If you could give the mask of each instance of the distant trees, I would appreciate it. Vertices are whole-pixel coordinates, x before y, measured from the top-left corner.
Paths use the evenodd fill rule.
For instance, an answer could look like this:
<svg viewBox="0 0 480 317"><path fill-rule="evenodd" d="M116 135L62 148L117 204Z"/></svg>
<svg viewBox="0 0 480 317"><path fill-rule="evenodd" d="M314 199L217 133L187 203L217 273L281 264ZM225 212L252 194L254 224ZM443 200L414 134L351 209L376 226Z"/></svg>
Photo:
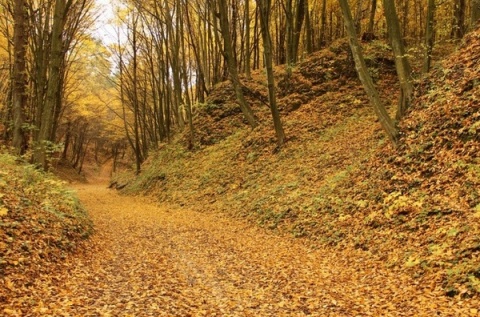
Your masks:
<svg viewBox="0 0 480 317"><path fill-rule="evenodd" d="M0 34L7 39L7 46L0 46L10 57L8 61L3 61L3 66L8 65L11 80L0 83L3 89L9 92L0 101L0 125L4 127L3 138L13 146L18 154L24 154L29 147L33 161L44 169L48 169L53 152L57 151L59 142L65 141L65 157L74 148L69 145L72 135L70 128L66 134L61 120L72 103L69 96L79 85L70 85L75 63L89 63L85 61L80 61L76 57L84 42L91 38L88 33L94 20L92 16L93 0L1 0L0 5L3 15ZM70 117L66 120L76 120Z"/></svg>
<svg viewBox="0 0 480 317"><path fill-rule="evenodd" d="M109 47L116 64L113 75L107 70L103 70L113 83L111 87L104 83L104 89L111 93L115 88L118 98L113 105L105 100L89 102L91 109L102 103L122 121L125 142L129 144L138 171L151 150L170 140L175 132L188 129L188 145L194 148L196 104L204 103L212 88L218 83L227 79L231 80L237 102L248 124L253 127L258 124L254 111L244 96L246 90L241 81L251 77L252 71L265 68L272 120L278 143L282 144L285 138L275 97L276 86L273 71L275 65L284 64L289 73L302 57L348 34L355 53L358 71L363 69L359 58L360 42L353 40L352 35L365 40L388 39L394 53L400 88L400 99L395 120L400 120L408 107L413 90L408 46L424 44L424 73L430 68L430 58L434 45L445 40L456 41L480 18L480 0L447 0L436 6L435 0L347 0L280 0L272 2L268 0L214 0L179 0L157 1L123 0L118 2L118 18L119 41ZM87 120L88 130L98 126L85 111L73 111L79 102L70 100L75 86L69 85L78 69L72 66L80 61L76 58L80 45L90 38L89 28L93 21L92 10L95 0L0 0L0 8L3 14L0 23L0 76L0 104L1 138L20 154L30 148L35 162L47 169L50 153L57 143L65 143L67 156L78 157L73 145L75 130L71 124ZM396 139L392 124L385 118L380 120L391 139ZM344 18L344 5L349 7L355 32L351 33L349 23ZM365 73L362 80L367 87L371 87Z"/></svg>

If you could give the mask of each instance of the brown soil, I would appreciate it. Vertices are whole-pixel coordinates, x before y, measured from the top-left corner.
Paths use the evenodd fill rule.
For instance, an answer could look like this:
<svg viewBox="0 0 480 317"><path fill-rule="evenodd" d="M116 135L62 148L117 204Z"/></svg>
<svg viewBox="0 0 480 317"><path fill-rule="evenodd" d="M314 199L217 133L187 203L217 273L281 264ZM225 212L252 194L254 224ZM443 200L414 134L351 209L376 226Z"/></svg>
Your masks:
<svg viewBox="0 0 480 317"><path fill-rule="evenodd" d="M202 213L160 206L143 197L122 196L100 184L76 184L79 197L95 222L96 232L90 241L86 242L86 253L68 256L64 269L54 276L42 276L32 284L30 298L12 298L0 311L9 316L414 316L478 316L479 301L447 298L434 281L429 285L418 285L405 274L385 269L383 264L374 262L368 258L368 254L358 250L335 251L327 247L312 249L303 240L277 236L242 222L229 219L206 211Z"/></svg>

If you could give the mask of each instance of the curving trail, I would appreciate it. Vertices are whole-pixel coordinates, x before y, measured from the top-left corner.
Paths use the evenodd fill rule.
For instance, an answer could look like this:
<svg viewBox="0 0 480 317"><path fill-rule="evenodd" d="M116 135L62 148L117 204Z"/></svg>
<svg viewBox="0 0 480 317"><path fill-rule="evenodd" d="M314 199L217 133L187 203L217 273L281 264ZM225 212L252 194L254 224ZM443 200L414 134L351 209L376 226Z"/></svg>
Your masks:
<svg viewBox="0 0 480 317"><path fill-rule="evenodd" d="M478 302L444 298L441 290L429 285L416 285L410 278L385 269L382 264L371 262L365 252L349 250L339 254L328 248L312 249L299 240L276 236L257 228L207 212L201 213L159 206L145 198L120 196L102 185L77 185L78 195L93 218L96 226L96 233L91 239L88 252L72 257L73 265L47 283L37 283L32 295L33 306L27 316L430 316L478 316Z"/></svg>

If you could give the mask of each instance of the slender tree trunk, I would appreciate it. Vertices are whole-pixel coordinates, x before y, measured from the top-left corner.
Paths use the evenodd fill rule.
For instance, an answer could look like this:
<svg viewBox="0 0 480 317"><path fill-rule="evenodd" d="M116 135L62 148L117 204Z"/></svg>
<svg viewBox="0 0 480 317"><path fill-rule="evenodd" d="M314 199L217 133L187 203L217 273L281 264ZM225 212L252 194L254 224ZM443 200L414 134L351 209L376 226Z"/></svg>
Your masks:
<svg viewBox="0 0 480 317"><path fill-rule="evenodd" d="M191 22L188 3L185 3L185 16L191 44L197 65L196 64L197 75L196 73L197 81L197 96L198 102L203 103L205 94L209 95L208 94L208 90L205 83L206 83L205 72L206 63L204 63L200 55L199 47L202 47L202 36L200 33L199 40L200 43L197 46L197 39L194 35L192 23Z"/></svg>
<svg viewBox="0 0 480 317"><path fill-rule="evenodd" d="M313 52L314 44L313 30L311 13L309 9L308 1L305 1L305 42L304 46L307 54L311 54Z"/></svg>
<svg viewBox="0 0 480 317"><path fill-rule="evenodd" d="M354 22L355 27L357 34L361 35L361 29L362 11L362 5L363 0L357 0L357 6L355 11Z"/></svg>
<svg viewBox="0 0 480 317"><path fill-rule="evenodd" d="M141 146L140 135L140 122L138 88L138 65L137 52L138 48L137 43L137 30L138 16L134 15L133 18L132 27L130 31L132 32L132 50L133 54L132 59L133 66L132 73L132 81L131 85L132 93L132 102L134 121L133 125L134 133L135 174L139 175L141 171L141 165L143 161Z"/></svg>
<svg viewBox="0 0 480 317"><path fill-rule="evenodd" d="M409 6L409 1L412 1L410 0L404 0L403 3L403 15L402 24L403 28L401 32L401 33L404 38L407 36L408 26L408 20L410 7Z"/></svg>
<svg viewBox="0 0 480 317"><path fill-rule="evenodd" d="M291 53L291 60L294 65L298 60L299 43L300 43L301 34L304 21L306 12L306 6L308 6L308 0L298 0L296 8L296 13L293 34L293 45Z"/></svg>
<svg viewBox="0 0 480 317"><path fill-rule="evenodd" d="M185 41L186 36L183 35L185 30L184 27L184 23L183 19L179 19L179 24L181 37L181 54L179 54L181 57L180 64L181 62L183 85L185 89L185 104L188 123L190 137L189 142L189 148L193 148L195 141L195 134L193 122L193 116L192 112L191 99L188 90L187 65L187 56L185 46L186 39Z"/></svg>
<svg viewBox="0 0 480 317"><path fill-rule="evenodd" d="M13 146L17 154L20 155L24 154L27 148L27 140L26 133L23 128L25 120L25 113L27 97L26 92L27 81L26 78L26 53L27 31L25 26L26 16L25 0L14 0L14 54L13 77L12 102L14 119L13 134Z"/></svg>
<svg viewBox="0 0 480 317"><path fill-rule="evenodd" d="M257 0L257 3L260 9L261 30L264 46L265 62L267 73L268 87L270 107L274 124L277 140L278 146L282 146L285 141L285 135L279 113L276 101L275 86L273 70L273 56L271 46L271 38L269 28L269 20L270 4L270 0Z"/></svg>
<svg viewBox="0 0 480 317"><path fill-rule="evenodd" d="M371 6L369 18L369 22L367 30L367 33L371 35L368 35L373 38L374 34L374 28L375 16L377 4L377 0L372 0L371 2Z"/></svg>
<svg viewBox="0 0 480 317"><path fill-rule="evenodd" d="M252 110L246 101L242 91L241 84L238 75L237 63L235 57L233 53L233 49L230 34L228 19L227 7L226 0L218 0L218 14L221 31L223 37L224 43L224 52L226 60L229 73L230 80L234 88L239 105L247 121L252 128L256 127L258 124L255 118Z"/></svg>
<svg viewBox="0 0 480 317"><path fill-rule="evenodd" d="M465 9L466 5L465 0L455 0L454 3L454 9L451 36L454 39L460 39L464 36L465 32Z"/></svg>
<svg viewBox="0 0 480 317"><path fill-rule="evenodd" d="M354 59L357 72L377 116L384 130L392 143L396 146L398 139L398 131L393 120L390 117L380 99L377 91L374 85L364 60L360 44L358 40L354 24L349 5L347 0L339 0L349 38L351 48Z"/></svg>
<svg viewBox="0 0 480 317"><path fill-rule="evenodd" d="M245 74L248 79L252 78L251 77L251 64L250 57L251 59L250 40L250 8L250 0L245 0L245 53Z"/></svg>
<svg viewBox="0 0 480 317"><path fill-rule="evenodd" d="M326 41L326 31L327 19L326 10L327 4L326 0L322 0L321 19L320 33L319 42L319 48L323 47L325 45Z"/></svg>
<svg viewBox="0 0 480 317"><path fill-rule="evenodd" d="M422 70L424 74L428 73L430 69L431 60L431 56L434 42L434 26L435 4L435 0L428 0L427 15L426 25L425 40L426 51Z"/></svg>
<svg viewBox="0 0 480 317"><path fill-rule="evenodd" d="M64 146L61 158L64 160L66 160L71 140L71 128L72 124L69 120L66 125L66 130L65 137Z"/></svg>
<svg viewBox="0 0 480 317"><path fill-rule="evenodd" d="M295 0L286 0L285 9L284 7L285 15L285 61L287 69L287 73L290 74L291 72L291 64L294 64L293 59L294 35L294 25L293 2Z"/></svg>
<svg viewBox="0 0 480 317"><path fill-rule="evenodd" d="M413 91L413 86L411 80L411 67L406 54L401 32L400 26L395 6L394 0L383 0L388 30L389 37L395 57L395 62L397 74L400 82L401 90L399 103L397 108L396 119L398 122L403 117L411 102Z"/></svg>

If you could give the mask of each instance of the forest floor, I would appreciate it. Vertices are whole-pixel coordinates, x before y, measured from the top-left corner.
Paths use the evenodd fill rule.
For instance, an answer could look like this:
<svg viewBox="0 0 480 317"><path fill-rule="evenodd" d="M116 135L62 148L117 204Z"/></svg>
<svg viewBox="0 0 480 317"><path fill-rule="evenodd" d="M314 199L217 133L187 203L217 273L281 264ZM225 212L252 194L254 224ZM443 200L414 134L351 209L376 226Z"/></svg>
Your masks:
<svg viewBox="0 0 480 317"><path fill-rule="evenodd" d="M33 282L27 298L9 298L0 310L6 316L415 316L478 316L479 299L448 298L438 286L417 283L407 275L390 271L360 250L339 250L324 246L314 248L306 240L277 235L241 220L233 220L217 213L182 210L159 204L146 197L122 196L107 188L104 183L74 185L80 199L94 221L96 232L86 244L84 252L69 255L58 272L40 277Z"/></svg>

